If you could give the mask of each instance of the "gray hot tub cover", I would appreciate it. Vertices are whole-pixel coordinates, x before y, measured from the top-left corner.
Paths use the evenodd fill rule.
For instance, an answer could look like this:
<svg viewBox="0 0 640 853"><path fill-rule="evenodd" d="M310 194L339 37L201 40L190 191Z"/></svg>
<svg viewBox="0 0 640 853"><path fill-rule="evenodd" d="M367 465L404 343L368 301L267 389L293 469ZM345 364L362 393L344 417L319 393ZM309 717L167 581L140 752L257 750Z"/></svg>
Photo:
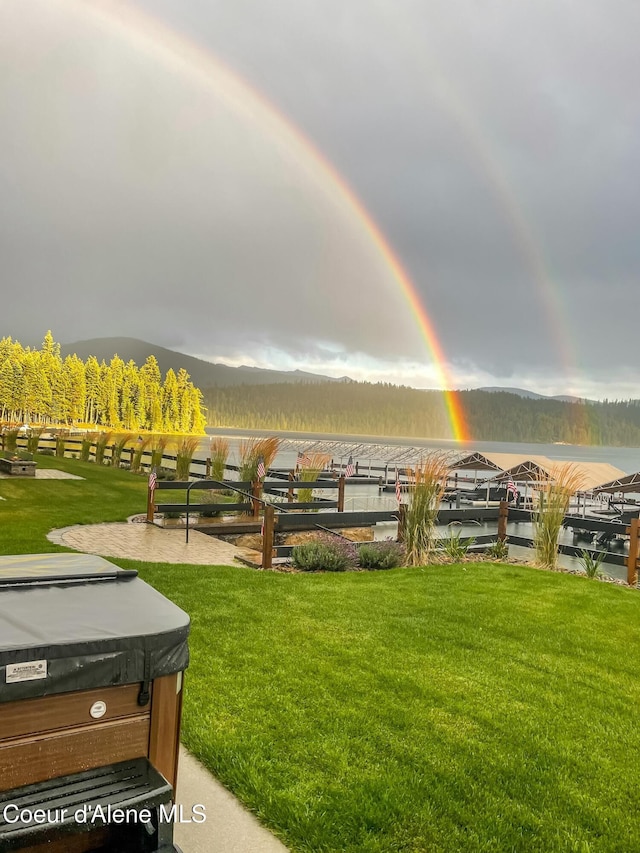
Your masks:
<svg viewBox="0 0 640 853"><path fill-rule="evenodd" d="M188 664L189 617L186 613L130 571L124 571L100 557L76 554L0 556L0 702L10 701L86 689L148 681L184 670Z"/></svg>

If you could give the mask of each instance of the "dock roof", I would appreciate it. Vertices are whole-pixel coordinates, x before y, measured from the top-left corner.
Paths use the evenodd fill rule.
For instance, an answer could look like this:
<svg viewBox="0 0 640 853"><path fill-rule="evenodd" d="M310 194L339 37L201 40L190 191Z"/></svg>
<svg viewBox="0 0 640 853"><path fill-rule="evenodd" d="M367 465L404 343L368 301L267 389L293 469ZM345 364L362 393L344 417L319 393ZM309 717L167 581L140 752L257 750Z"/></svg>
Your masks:
<svg viewBox="0 0 640 853"><path fill-rule="evenodd" d="M640 493L640 472L617 477L595 488L594 491L598 493L610 493L612 494L620 492L625 493Z"/></svg>

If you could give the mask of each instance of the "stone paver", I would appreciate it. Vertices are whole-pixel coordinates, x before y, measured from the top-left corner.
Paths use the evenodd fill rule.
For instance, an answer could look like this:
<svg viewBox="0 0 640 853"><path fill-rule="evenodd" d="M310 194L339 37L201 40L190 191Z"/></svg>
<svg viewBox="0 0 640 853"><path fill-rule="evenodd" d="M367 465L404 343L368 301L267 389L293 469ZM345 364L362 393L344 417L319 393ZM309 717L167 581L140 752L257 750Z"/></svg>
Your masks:
<svg viewBox="0 0 640 853"><path fill-rule="evenodd" d="M36 479L66 479L83 480L86 478L76 475L74 475L64 471L56 469L40 469L36 468L35 475Z"/></svg>
<svg viewBox="0 0 640 853"><path fill-rule="evenodd" d="M55 469L40 469L36 468L35 473L35 479L44 479L48 480L53 479L66 479L83 480L86 479L80 476L71 474L61 470ZM29 477L18 477L14 475L10 475L5 473L0 473L0 479L9 479L13 480L20 479L32 479Z"/></svg>
<svg viewBox="0 0 640 853"><path fill-rule="evenodd" d="M93 525L80 525L51 531L47 538L54 543L87 553L145 561L188 564L221 565L233 564L235 556L256 556L256 552L238 547L194 530L189 530L189 543L185 543L185 529L162 529L152 524L130 523L105 523Z"/></svg>

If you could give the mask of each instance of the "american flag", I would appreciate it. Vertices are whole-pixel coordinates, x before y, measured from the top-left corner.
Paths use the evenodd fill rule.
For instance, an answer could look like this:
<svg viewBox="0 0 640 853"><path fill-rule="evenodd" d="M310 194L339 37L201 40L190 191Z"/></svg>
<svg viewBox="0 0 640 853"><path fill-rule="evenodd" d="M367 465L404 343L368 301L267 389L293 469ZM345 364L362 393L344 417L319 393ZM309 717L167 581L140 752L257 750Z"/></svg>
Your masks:
<svg viewBox="0 0 640 853"><path fill-rule="evenodd" d="M401 483L398 476L396 476L395 488L395 492L397 500L399 504L401 503L402 493L402 488Z"/></svg>
<svg viewBox="0 0 640 853"><path fill-rule="evenodd" d="M156 488L157 482L157 475L155 471L156 470L152 470L149 475L148 485L149 491L153 494Z"/></svg>
<svg viewBox="0 0 640 853"><path fill-rule="evenodd" d="M260 457L257 468L257 476L261 479L265 477L266 471L263 458Z"/></svg>
<svg viewBox="0 0 640 853"><path fill-rule="evenodd" d="M307 456L304 452L300 451L297 453L296 467L303 468L309 461Z"/></svg>
<svg viewBox="0 0 640 853"><path fill-rule="evenodd" d="M516 499L518 498L519 492L516 487L515 483L510 473L509 474L506 487L507 495L507 499L511 495Z"/></svg>
<svg viewBox="0 0 640 853"><path fill-rule="evenodd" d="M350 455L347 465L345 469L345 477L348 478L353 477L355 471L355 467L353 461L353 457Z"/></svg>

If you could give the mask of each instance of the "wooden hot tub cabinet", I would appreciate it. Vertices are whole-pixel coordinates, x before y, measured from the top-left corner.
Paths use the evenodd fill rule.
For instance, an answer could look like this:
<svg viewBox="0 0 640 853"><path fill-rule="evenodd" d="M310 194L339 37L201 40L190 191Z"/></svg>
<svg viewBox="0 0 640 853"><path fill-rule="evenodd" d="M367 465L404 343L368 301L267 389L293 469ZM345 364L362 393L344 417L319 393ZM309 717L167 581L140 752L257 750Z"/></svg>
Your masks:
<svg viewBox="0 0 640 853"><path fill-rule="evenodd" d="M0 807L24 787L48 783L48 797L55 780L62 779L61 790L69 790L69 777L77 773L91 790L86 771L102 772L101 768L122 768L126 762L144 759L170 784L169 801L176 789L183 677L188 660L189 617L131 572L121 570L101 558L82 555L56 554L0 559ZM29 847L3 846L3 830L10 840L11 832L0 819L0 849L63 851L67 853L108 848L109 829L80 832L55 827ZM167 845L153 849L177 849Z"/></svg>

